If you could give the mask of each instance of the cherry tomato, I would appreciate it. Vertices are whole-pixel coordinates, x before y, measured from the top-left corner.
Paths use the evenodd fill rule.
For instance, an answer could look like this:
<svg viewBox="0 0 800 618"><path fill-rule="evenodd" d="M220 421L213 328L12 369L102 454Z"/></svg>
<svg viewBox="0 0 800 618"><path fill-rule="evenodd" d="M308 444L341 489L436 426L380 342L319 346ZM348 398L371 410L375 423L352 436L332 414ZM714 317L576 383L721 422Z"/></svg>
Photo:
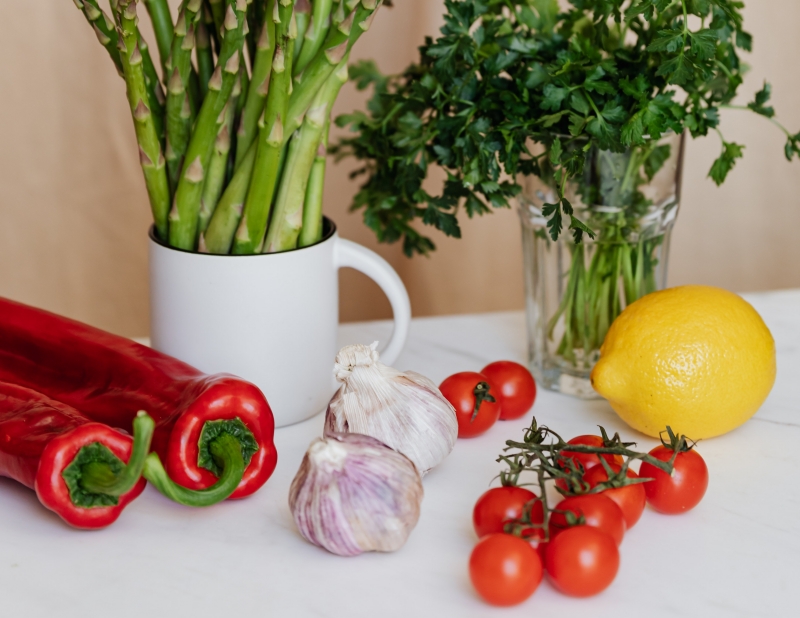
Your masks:
<svg viewBox="0 0 800 618"><path fill-rule="evenodd" d="M546 570L554 586L565 594L578 597L585 597L597 594L609 586L616 576L619 566L619 552L616 544L610 535L597 528L586 526L575 526L559 534L549 542L546 552Z"/></svg>
<svg viewBox="0 0 800 618"><path fill-rule="evenodd" d="M639 519L644 509L646 502L645 490L643 484L639 483L618 488L606 489L601 494L613 500L620 508L624 517L627 529L632 528ZM599 465L592 468L585 474L584 479L592 489L598 484L608 480L608 476L603 466ZM622 467L616 464L608 464L614 472L619 472ZM632 470L628 469L627 478L638 478L637 474Z"/></svg>
<svg viewBox="0 0 800 618"><path fill-rule="evenodd" d="M478 594L488 603L499 606L509 606L519 604L531 596L541 582L543 571L541 559L535 549L529 544L518 537L501 533L494 533L482 538L473 549L469 562L469 572L471 581Z"/></svg>
<svg viewBox="0 0 800 618"><path fill-rule="evenodd" d="M487 431L499 418L501 409L499 404L495 399L494 395L499 392L490 379L482 374L474 372L461 372L446 378L439 387L442 394L455 408L458 422L458 438L467 438L477 436Z"/></svg>
<svg viewBox="0 0 800 618"><path fill-rule="evenodd" d="M612 500L601 493L568 497L558 503L555 509L559 511L570 511L577 517L581 515L585 518L585 525L599 529L610 535L618 547L622 543L626 527L624 516L619 506ZM555 512L550 517L551 531L550 535L552 540L555 531L558 535L569 527L566 514Z"/></svg>
<svg viewBox="0 0 800 618"><path fill-rule="evenodd" d="M580 463L586 471L600 463L600 456L596 454L572 452L561 452L560 459L565 462L571 460L577 464ZM571 445L582 445L596 447L603 447L604 445L602 437L595 435L580 435L569 440L567 443ZM603 454L602 457L609 463L616 464L620 466L624 463L621 455Z"/></svg>
<svg viewBox="0 0 800 618"><path fill-rule="evenodd" d="M524 488L513 486L497 487L488 490L478 499L473 510L473 523L475 531L479 538L492 533L503 532L505 522L522 517L524 509L526 504L536 499L536 494ZM538 514L539 522L543 521L543 512L541 502L537 501L532 504L532 519L536 520Z"/></svg>
<svg viewBox="0 0 800 618"><path fill-rule="evenodd" d="M515 419L521 417L531 409L536 397L536 384L529 370L524 366L518 363L510 361L498 361L489 364L479 372L488 377L498 388L496 395L501 408L500 420Z"/></svg>
<svg viewBox="0 0 800 618"><path fill-rule="evenodd" d="M657 511L666 514L678 514L690 510L700 502L706 491L708 484L708 469L702 457L694 450L678 453L675 459L673 473L669 475L652 464L643 462L640 468L640 476L654 480L644 483L644 489L648 503ZM674 451L664 446L659 446L650 451L650 455L662 461L669 461Z"/></svg>

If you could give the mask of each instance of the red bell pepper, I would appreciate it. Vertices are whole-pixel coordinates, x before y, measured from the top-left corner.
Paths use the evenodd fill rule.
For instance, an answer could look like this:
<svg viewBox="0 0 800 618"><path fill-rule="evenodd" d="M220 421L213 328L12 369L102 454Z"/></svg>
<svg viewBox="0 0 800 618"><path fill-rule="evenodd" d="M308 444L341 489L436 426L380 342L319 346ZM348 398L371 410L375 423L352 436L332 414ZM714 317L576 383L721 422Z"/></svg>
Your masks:
<svg viewBox="0 0 800 618"><path fill-rule="evenodd" d="M88 529L104 527L114 522L128 503L141 494L146 482L141 476L153 429L153 421L147 417L139 417L135 422L137 433L135 439L101 423L94 422L72 408L29 389L0 381L0 475L11 478L36 491L41 503L73 526Z"/></svg>
<svg viewBox="0 0 800 618"><path fill-rule="evenodd" d="M154 454L148 458L144 475L163 493L188 504L203 506L227 497L240 498L251 494L261 487L271 475L277 463L277 453L273 442L274 421L270 407L260 390L250 383L229 375L207 375L184 363L133 341L42 310L0 298L0 380L32 388L79 410L92 420L129 431L139 410L145 410L156 422L153 446ZM239 458L244 462L242 474L237 472ZM160 461L165 462L166 472L161 468Z"/></svg>

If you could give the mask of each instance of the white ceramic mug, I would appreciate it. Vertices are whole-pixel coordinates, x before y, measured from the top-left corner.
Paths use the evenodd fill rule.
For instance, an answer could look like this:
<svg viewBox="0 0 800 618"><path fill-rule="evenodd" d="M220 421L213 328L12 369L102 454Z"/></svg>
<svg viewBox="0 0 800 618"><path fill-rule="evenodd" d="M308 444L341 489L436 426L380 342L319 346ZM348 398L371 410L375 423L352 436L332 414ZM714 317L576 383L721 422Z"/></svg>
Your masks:
<svg viewBox="0 0 800 618"><path fill-rule="evenodd" d="M333 223L326 219L324 240L312 246L280 253L242 256L200 254L170 248L156 241L151 231L149 252L151 343L155 349L178 358L207 373L231 373L256 384L264 393L272 408L277 426L289 425L309 418L325 408L336 387L332 371L337 350L338 304L338 269L349 266L376 280L389 299L394 313L394 330L389 345L381 352L382 361L391 364L397 359L405 343L411 316L409 297L400 277L383 258L360 245L340 238Z"/></svg>

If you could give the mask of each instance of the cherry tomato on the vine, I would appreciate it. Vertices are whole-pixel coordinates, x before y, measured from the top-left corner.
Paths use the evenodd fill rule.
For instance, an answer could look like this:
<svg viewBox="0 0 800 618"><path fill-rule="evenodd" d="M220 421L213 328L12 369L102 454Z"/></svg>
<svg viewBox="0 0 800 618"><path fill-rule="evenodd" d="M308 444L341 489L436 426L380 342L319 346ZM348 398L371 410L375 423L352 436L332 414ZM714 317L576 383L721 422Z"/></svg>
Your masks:
<svg viewBox="0 0 800 618"><path fill-rule="evenodd" d="M643 484L638 483L618 488L613 488L602 491L600 495L604 495L614 501L620 508L624 517L627 529L632 528L639 519L644 509L646 502L645 490ZM602 465L597 465L590 469L584 476L584 480L593 488L600 483L608 481L608 475ZM633 470L627 469L627 477L633 479L640 477ZM608 464L616 474L621 470L621 466L614 464Z"/></svg>
<svg viewBox="0 0 800 618"><path fill-rule="evenodd" d="M599 529L610 535L618 547L622 543L626 527L623 514L619 506L612 500L602 493L567 497L555 506L555 511L568 511L574 514L576 518L582 515L585 521L585 525ZM551 539L559 534L569 527L567 516L560 512L552 512L550 520L551 529L550 533Z"/></svg>
<svg viewBox="0 0 800 618"><path fill-rule="evenodd" d="M555 587L564 593L572 596L585 597L597 594L609 586L616 576L619 566L619 552L617 546L611 536L599 529L584 525L570 528L559 534L548 543L546 554L546 570Z"/></svg>
<svg viewBox="0 0 800 618"><path fill-rule="evenodd" d="M496 386L498 390L495 395L501 408L500 420L506 420L519 418L528 412L533 406L537 391L534 379L529 370L521 364L511 361L496 361L483 368L480 373L488 377Z"/></svg>
<svg viewBox="0 0 800 618"><path fill-rule="evenodd" d="M639 476L654 479L643 484L647 501L656 511L667 514L679 514L691 509L699 503L705 494L708 484L708 470L704 460L695 450L678 453L675 459L673 471L671 475L651 464L643 462L640 468ZM675 451L664 446L659 446L650 451L650 455L662 461L669 461Z"/></svg>
<svg viewBox="0 0 800 618"><path fill-rule="evenodd" d="M499 606L509 606L519 604L531 596L541 582L543 571L542 562L537 552L530 544L516 536L500 533L495 533L484 537L475 546L469 559L469 572L471 581L478 594L488 603Z"/></svg>
<svg viewBox="0 0 800 618"><path fill-rule="evenodd" d="M543 509L540 501L530 502L537 499L534 493L524 488L515 486L505 486L488 489L478 500L473 510L473 526L478 537L483 537L492 533L503 532L505 522L522 517L526 504L531 503L531 516L534 521L538 518L538 524L543 520Z"/></svg>
<svg viewBox="0 0 800 618"><path fill-rule="evenodd" d="M465 438L477 436L487 431L499 419L501 408L495 397L498 390L490 379L482 374L474 372L462 372L450 376L443 381L439 388L442 394L455 408L458 424L458 438Z"/></svg>
<svg viewBox="0 0 800 618"><path fill-rule="evenodd" d="M585 472L600 463L600 456L596 454L564 451L560 454L559 459L565 462L571 460L582 465ZM603 437L595 435L580 435L569 440L566 444L575 445L580 445L596 447L604 447ZM621 455L607 454L603 454L602 456L608 463L620 465L624 464Z"/></svg>

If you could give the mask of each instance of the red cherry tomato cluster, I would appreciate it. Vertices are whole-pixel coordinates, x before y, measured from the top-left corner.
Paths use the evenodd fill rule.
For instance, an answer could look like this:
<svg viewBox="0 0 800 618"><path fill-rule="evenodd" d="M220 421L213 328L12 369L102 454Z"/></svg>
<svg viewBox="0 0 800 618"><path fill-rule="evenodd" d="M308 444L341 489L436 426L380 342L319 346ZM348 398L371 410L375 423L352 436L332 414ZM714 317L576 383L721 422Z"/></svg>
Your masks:
<svg viewBox="0 0 800 618"><path fill-rule="evenodd" d="M455 408L458 421L458 437L465 438L477 436L484 433L498 420L516 419L528 412L533 405L536 395L536 385L533 377L527 368L520 364L512 361L498 361L489 364L479 372L460 372L445 379L439 387L443 395Z"/></svg>
<svg viewBox="0 0 800 618"><path fill-rule="evenodd" d="M677 437L667 428L669 439L646 454L633 451L615 435L611 440L601 427L602 436L582 435L565 442L547 427L538 427L535 418L522 443L510 441L502 458L510 467L500 475L503 486L490 489L479 498L473 510L473 526L479 539L470 557L469 574L475 590L487 603L506 607L521 603L534 593L546 572L551 585L569 596L586 597L600 593L613 582L620 564L619 547L627 530L638 522L647 502L656 511L668 514L682 513L697 505L705 493L708 482L708 471L704 461L683 436ZM541 497L545 489L545 481L554 481L562 499L552 508ZM516 485L522 472L534 473L539 482L536 492ZM641 460L639 475L629 468L630 462ZM546 437L555 437L555 442L545 442Z"/></svg>

